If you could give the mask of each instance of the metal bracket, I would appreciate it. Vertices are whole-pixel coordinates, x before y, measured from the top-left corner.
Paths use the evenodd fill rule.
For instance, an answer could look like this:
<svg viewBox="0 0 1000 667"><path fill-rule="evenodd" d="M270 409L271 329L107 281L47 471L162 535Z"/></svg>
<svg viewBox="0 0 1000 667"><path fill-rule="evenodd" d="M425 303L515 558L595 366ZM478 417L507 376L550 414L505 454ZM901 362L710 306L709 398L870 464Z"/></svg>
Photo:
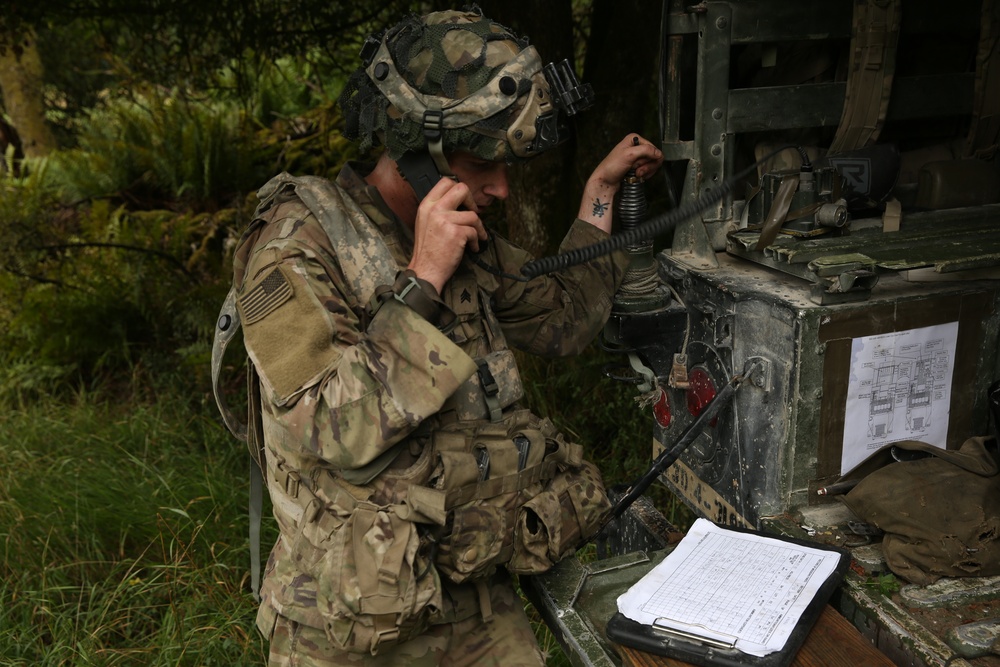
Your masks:
<svg viewBox="0 0 1000 667"><path fill-rule="evenodd" d="M768 393L772 388L771 367L771 361L761 356L754 356L747 359L747 364L753 362L755 367L749 379L749 384Z"/></svg>

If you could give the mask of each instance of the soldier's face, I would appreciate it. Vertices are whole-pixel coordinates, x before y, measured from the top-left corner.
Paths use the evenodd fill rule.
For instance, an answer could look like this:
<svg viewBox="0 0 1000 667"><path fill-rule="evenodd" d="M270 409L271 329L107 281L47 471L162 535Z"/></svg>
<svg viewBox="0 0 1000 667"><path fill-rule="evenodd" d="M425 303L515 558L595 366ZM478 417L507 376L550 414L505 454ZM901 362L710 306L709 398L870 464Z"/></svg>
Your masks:
<svg viewBox="0 0 1000 667"><path fill-rule="evenodd" d="M506 170L508 166L503 162L497 162L485 160L470 153L456 152L448 157L449 165L457 178L469 187L474 200L478 208L482 210L490 205L497 199L502 200L506 199L509 193Z"/></svg>

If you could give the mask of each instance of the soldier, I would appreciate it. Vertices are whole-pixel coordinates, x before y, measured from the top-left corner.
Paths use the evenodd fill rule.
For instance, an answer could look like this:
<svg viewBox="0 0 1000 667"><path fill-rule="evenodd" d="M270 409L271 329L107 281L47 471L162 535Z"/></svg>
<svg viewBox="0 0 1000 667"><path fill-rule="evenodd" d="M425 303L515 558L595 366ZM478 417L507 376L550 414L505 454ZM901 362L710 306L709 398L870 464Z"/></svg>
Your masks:
<svg viewBox="0 0 1000 667"><path fill-rule="evenodd" d="M532 157L565 138L564 116L585 89L572 88L558 97L550 78L569 74L542 68L535 49L474 9L409 17L369 43L342 99L349 137L386 147L371 171L347 165L335 182L281 175L260 190L261 204L236 253L234 291L252 371L250 442L263 442L261 462L280 532L265 569L257 627L271 640L270 665L328 665L545 664L509 574L543 572L596 531L609 505L598 471L550 424L522 407L522 389L509 345L542 355L569 355L583 350L602 327L625 269L623 253L524 282L517 276L528 254L485 229L479 214L508 195L507 165ZM561 246L567 251L603 240L611 230L611 201L628 170L647 178L659 168L663 156L651 143L632 134L612 149L588 179L578 215Z"/></svg>

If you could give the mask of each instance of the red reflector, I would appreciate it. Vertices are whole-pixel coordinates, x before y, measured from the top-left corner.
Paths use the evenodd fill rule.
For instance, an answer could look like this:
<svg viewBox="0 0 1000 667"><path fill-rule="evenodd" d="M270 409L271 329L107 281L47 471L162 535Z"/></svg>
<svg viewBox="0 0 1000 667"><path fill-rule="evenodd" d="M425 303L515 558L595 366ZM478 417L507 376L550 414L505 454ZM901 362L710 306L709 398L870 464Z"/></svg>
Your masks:
<svg viewBox="0 0 1000 667"><path fill-rule="evenodd" d="M653 412L655 420L661 427L666 428L670 425L671 419L671 413L669 401L667 394L662 388L659 397L653 405Z"/></svg>
<svg viewBox="0 0 1000 667"><path fill-rule="evenodd" d="M697 417L712 400L716 395L716 390L711 378L704 368L696 367L689 372L689 387L687 391L687 406L689 411L693 416Z"/></svg>

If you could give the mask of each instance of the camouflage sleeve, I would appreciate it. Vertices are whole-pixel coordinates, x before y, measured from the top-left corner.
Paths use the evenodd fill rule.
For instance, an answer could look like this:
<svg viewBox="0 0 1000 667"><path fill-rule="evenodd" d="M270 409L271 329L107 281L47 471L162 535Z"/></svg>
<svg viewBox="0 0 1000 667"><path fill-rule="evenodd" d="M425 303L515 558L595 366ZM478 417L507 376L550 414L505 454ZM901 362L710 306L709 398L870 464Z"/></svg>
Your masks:
<svg viewBox="0 0 1000 667"><path fill-rule="evenodd" d="M284 437L341 470L364 467L440 409L445 400L475 371L475 362L436 328L400 302L388 301L364 331L340 278L314 246L285 238L265 244L251 259L238 303L243 321L246 348L261 377L265 409L284 432Z"/></svg>
<svg viewBox="0 0 1000 667"><path fill-rule="evenodd" d="M547 276L541 276L526 283L503 279L495 301L496 313L508 342L515 347L544 356L564 356L580 353L597 335L608 318L614 294L622 282L627 264L627 254L621 251ZM560 253L594 244L609 237L604 231L578 219L573 224L559 248ZM519 268L532 258L528 253L500 239L496 244L497 262L508 273L519 274Z"/></svg>

